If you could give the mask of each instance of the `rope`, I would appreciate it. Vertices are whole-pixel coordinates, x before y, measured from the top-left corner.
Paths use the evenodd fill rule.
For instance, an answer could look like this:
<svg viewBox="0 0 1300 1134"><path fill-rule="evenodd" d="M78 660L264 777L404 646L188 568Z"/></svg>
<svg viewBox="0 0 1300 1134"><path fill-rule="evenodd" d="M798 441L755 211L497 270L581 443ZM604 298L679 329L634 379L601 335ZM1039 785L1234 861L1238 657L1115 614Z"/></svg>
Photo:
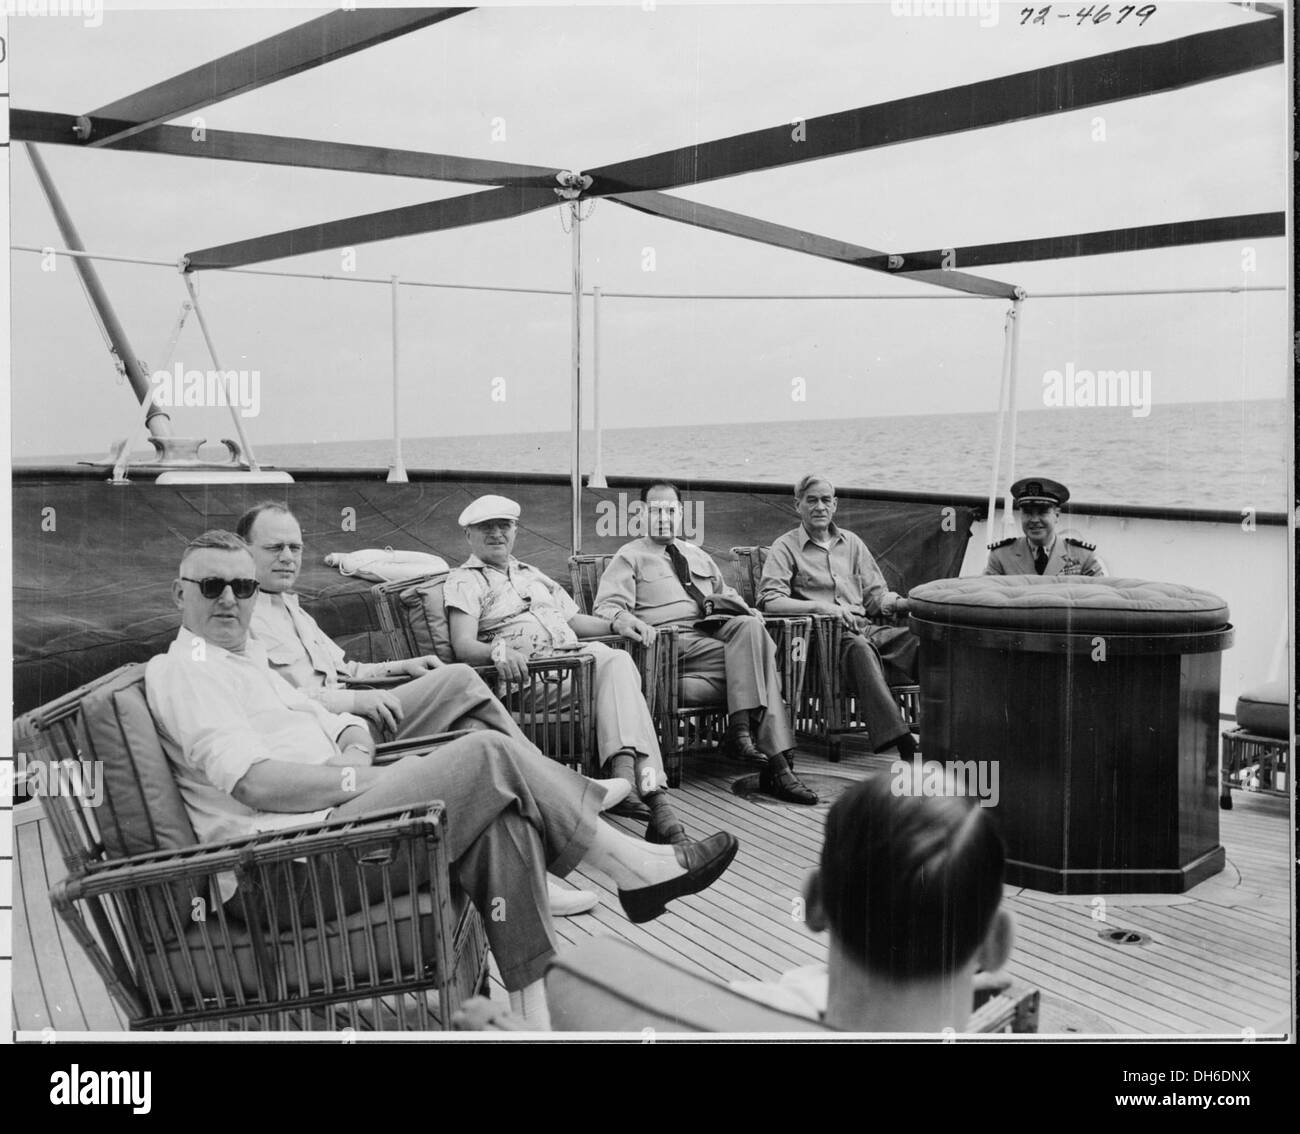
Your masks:
<svg viewBox="0 0 1300 1134"><path fill-rule="evenodd" d="M847 301L860 300L922 301L929 302L973 300L980 301L997 300L1003 297L957 294L817 293L796 295L761 293L660 293L602 291L602 298L665 300L758 300L800 301L821 300ZM1287 286L1280 285L1234 285L1160 289L1127 289L1065 292L1028 292L1026 297L1036 299L1063 299L1201 294L1233 294L1245 292L1286 292ZM245 268L226 268L223 273L391 286L391 276L377 277ZM398 286L456 290L548 295L570 297L572 290L494 285L472 285L402 279ZM176 269L176 261L83 252L65 249L52 249L58 255ZM43 254L48 250L35 246L12 244L13 251ZM584 290L584 295L592 295L591 290Z"/></svg>

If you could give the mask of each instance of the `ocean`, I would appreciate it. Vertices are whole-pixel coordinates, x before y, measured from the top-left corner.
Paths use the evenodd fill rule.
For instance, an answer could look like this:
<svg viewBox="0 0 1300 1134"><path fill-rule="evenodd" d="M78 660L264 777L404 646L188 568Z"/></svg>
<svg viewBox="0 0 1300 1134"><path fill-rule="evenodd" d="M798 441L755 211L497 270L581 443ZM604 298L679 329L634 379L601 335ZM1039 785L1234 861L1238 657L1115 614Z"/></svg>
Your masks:
<svg viewBox="0 0 1300 1134"><path fill-rule="evenodd" d="M1294 429L1288 402L1272 400L1154 405L1147 417L1135 417L1129 408L1067 408L1020 411L1015 462L1016 476L1039 474L1064 482L1075 500L1091 503L1285 511L1288 470L1294 448ZM934 414L818 421L691 425L605 430L602 467L606 476L663 476L676 479L731 479L790 485L808 471L817 471L844 487L986 495L996 435L995 414ZM568 474L570 457L567 432L402 439L405 467ZM283 466L387 467L392 461L392 439L310 444L262 444L255 439L259 461ZM584 471L591 471L592 434L584 436ZM1004 441L1003 470L1009 455Z"/></svg>

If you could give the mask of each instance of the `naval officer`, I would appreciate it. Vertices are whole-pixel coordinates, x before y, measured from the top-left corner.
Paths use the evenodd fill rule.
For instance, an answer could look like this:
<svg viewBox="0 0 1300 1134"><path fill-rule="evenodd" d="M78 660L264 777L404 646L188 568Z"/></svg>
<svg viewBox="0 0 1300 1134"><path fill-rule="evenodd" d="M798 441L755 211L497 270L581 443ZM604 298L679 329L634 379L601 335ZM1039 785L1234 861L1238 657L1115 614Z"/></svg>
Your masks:
<svg viewBox="0 0 1300 1134"><path fill-rule="evenodd" d="M1093 544L1070 537L1057 537L1061 506L1069 499L1069 490L1063 485L1047 478L1033 477L1017 481L1011 488L1014 508L1019 515L1024 536L1008 538L989 544L989 553L984 575L1038 574L1047 576L1062 575L1103 576L1106 572Z"/></svg>

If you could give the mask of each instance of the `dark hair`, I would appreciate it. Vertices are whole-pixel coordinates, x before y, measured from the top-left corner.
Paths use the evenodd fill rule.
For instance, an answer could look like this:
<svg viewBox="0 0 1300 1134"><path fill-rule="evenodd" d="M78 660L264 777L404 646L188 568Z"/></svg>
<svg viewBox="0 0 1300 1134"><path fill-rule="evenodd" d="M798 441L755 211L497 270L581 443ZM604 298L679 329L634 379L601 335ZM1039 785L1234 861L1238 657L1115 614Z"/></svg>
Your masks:
<svg viewBox="0 0 1300 1134"><path fill-rule="evenodd" d="M249 546L245 540L238 535L226 530L214 529L205 532L188 543L183 551L180 562L182 566L192 554L207 549L251 553Z"/></svg>
<svg viewBox="0 0 1300 1134"><path fill-rule="evenodd" d="M831 489L831 495L835 496L835 487L832 481L826 476L814 473L805 475L794 485L794 495L797 499L801 499L806 491L815 483L826 483Z"/></svg>
<svg viewBox="0 0 1300 1134"><path fill-rule="evenodd" d="M277 512L293 517L293 513L284 503L272 500L263 500L246 510L239 518L236 525L236 532L243 540L249 540L253 526L260 515L266 512Z"/></svg>
<svg viewBox="0 0 1300 1134"><path fill-rule="evenodd" d="M867 970L895 979L933 978L961 970L971 959L988 932L1002 896L1004 849L994 824L976 799L959 795L895 794L895 776L879 772L849 790L836 802L828 815L820 867L821 902L831 929L848 955Z"/></svg>
<svg viewBox="0 0 1300 1134"><path fill-rule="evenodd" d="M646 503L650 492L656 489L667 489L673 492L677 500L678 504L682 504L682 495L681 491L676 484L666 480L657 480L648 484L641 490L640 497L641 502Z"/></svg>

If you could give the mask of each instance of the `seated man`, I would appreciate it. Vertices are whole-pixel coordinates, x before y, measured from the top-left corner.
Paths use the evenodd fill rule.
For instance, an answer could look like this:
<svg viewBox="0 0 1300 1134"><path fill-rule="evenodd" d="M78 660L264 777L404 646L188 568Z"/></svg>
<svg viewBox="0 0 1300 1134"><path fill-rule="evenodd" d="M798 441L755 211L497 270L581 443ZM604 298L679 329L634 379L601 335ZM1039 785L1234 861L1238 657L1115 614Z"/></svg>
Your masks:
<svg viewBox="0 0 1300 1134"><path fill-rule="evenodd" d="M181 614L181 630L167 653L151 659L145 675L148 699L195 832L205 843L288 826L438 800L446 802L450 868L478 909L514 1010L537 1027L548 1027L542 976L557 944L547 907L545 870L563 876L581 862L608 874L631 921L657 918L668 900L705 889L726 869L738 848L734 837L722 832L700 842L660 848L632 839L597 819L609 792L499 732L477 731L430 753L411 755L390 766L373 767L375 745L362 719L333 713L284 681L268 664L265 650L247 634L257 592L253 556L234 533L213 530L187 546L171 594ZM343 914L361 909L366 900L354 875L337 879ZM409 892L423 880L404 876L400 865L395 868L396 893ZM303 909L302 920L313 925L315 910ZM222 901L233 894L226 879Z"/></svg>
<svg viewBox="0 0 1300 1134"><path fill-rule="evenodd" d="M658 844L688 841L685 829L668 802L666 777L652 719L641 689L639 672L630 655L600 642L580 645L579 638L611 634L608 621L580 613L571 597L554 581L512 555L521 507L505 497L489 495L472 502L458 517L472 553L467 561L449 574L444 589L452 646L457 658L473 664L494 664L505 680L524 679L529 659L577 648L595 657L594 694L599 760L609 776L627 780L634 793L610 812L649 820L645 838ZM559 693L556 704L563 704L568 685L542 687Z"/></svg>
<svg viewBox="0 0 1300 1134"><path fill-rule="evenodd" d="M678 625L680 672L684 678L703 677L724 694L730 716L725 743L733 756L766 761L760 780L761 790L782 800L814 805L818 798L793 772L794 740L783 705L775 647L758 612L732 617L716 629L697 629L707 597L720 594L744 606L739 594L724 582L718 566L701 547L678 539L682 517L680 493L672 483L656 482L640 494L648 512L647 536L624 545L606 568L594 601L595 616L609 621L615 632L634 640L653 641L655 626ZM757 728L757 747L750 730Z"/></svg>
<svg viewBox="0 0 1300 1134"><path fill-rule="evenodd" d="M1071 537L1059 538L1055 532L1060 519L1060 508L1069 498L1069 490L1063 485L1044 477L1019 479L1011 488L1014 510L1019 513L1024 536L1011 537L988 544L989 553L984 575L1038 574L1043 576L1068 575L1104 576L1106 572L1093 544Z"/></svg>
<svg viewBox="0 0 1300 1134"><path fill-rule="evenodd" d="M890 690L890 682L913 685L916 681L918 641L905 627L881 624L908 611L907 599L890 590L875 560L860 538L837 527L832 520L838 507L834 487L826 477L808 474L795 487L796 509L803 524L775 540L765 562L758 601L761 608L775 614L824 614L838 618L845 627L840 665L866 724L875 752L896 748L903 757L910 758L917 744Z"/></svg>
<svg viewBox="0 0 1300 1134"><path fill-rule="evenodd" d="M254 559L259 589L253 606L250 632L263 648L273 669L332 713L352 713L367 718L374 740L414 738L463 729L485 729L500 732L527 746L526 737L485 683L466 665L446 666L435 656L381 663L351 662L302 607L294 590L302 564L303 540L300 523L285 505L265 500L246 511L237 522L236 533L248 543ZM592 910L599 900L593 892L550 887L552 914L566 917ZM405 675L412 679L388 690L344 689L343 679L363 680Z"/></svg>
<svg viewBox="0 0 1300 1134"><path fill-rule="evenodd" d="M1015 931L1010 913L1000 908L1005 850L988 813L975 799L960 793L949 774L944 795L924 794L933 788L923 768L898 761L891 772L876 773L841 796L828 814L819 869L811 872L804 886L806 922L814 931L829 930L828 965L794 970L775 983L734 982L732 988L781 1009L821 1018L830 1027L851 1032L963 1031L971 1014L975 988L999 988L1007 983L993 976L1010 955Z"/></svg>

